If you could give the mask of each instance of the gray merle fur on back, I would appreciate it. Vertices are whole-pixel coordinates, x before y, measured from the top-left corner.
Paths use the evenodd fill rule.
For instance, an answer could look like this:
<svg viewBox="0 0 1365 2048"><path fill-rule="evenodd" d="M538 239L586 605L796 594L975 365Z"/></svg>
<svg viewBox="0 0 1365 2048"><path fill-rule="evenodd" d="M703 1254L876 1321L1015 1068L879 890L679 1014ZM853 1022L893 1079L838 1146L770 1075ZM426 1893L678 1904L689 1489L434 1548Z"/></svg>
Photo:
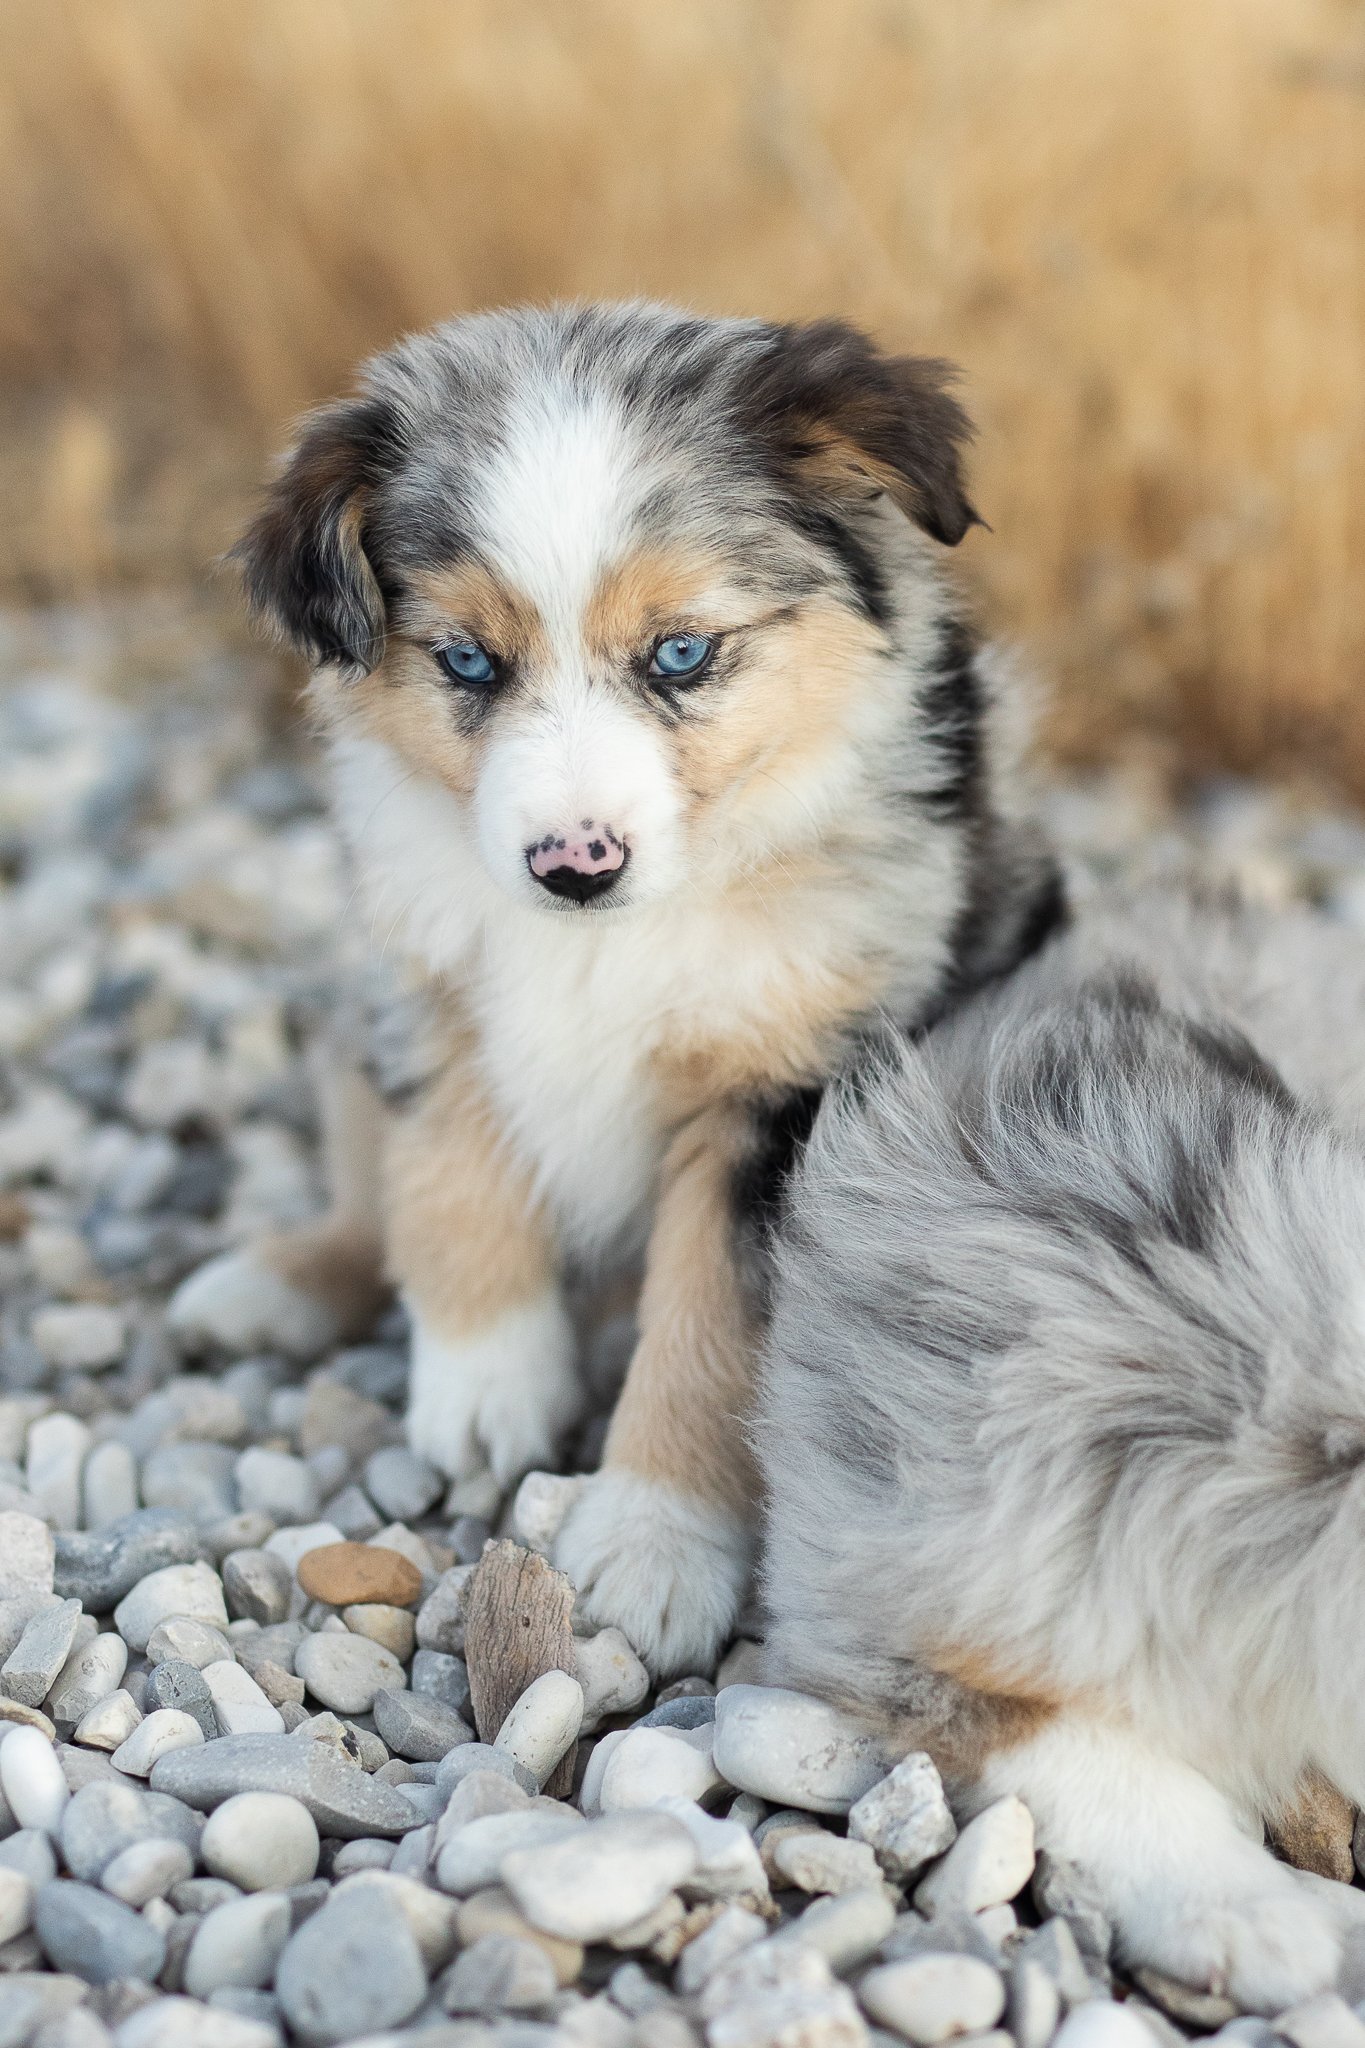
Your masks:
<svg viewBox="0 0 1365 2048"><path fill-rule="evenodd" d="M1263 1803L1285 1798L1306 1762L1346 1785L1362 1778L1353 1740L1365 1659L1351 1652L1365 1590L1365 1159L1354 1121L1358 1089L1314 1013L1365 993L1361 948L1344 933L1149 903L1093 912L1006 983L962 1009L917 1046L888 1038L876 1059L827 1098L785 1205L757 1438L770 1490L766 1583L777 1672L890 1720L905 1741L934 1747L934 1720L964 1711L964 1694L929 1675L968 1659L1024 1693L1105 1700ZM1303 1754L1306 1728L1333 1754Z"/></svg>

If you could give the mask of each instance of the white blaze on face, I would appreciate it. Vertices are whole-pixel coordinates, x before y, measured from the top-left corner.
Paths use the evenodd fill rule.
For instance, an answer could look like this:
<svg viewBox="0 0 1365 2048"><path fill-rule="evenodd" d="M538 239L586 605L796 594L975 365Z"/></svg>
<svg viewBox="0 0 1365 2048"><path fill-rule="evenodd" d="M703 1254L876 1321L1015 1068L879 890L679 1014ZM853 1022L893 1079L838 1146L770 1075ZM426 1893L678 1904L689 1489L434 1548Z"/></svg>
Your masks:
<svg viewBox="0 0 1365 2048"><path fill-rule="evenodd" d="M481 483L482 542L506 582L534 605L545 629L551 656L544 672L527 678L524 700L500 714L490 734L473 806L481 854L495 880L518 895L545 902L527 867L527 850L548 836L577 832L586 820L608 828L629 848L630 868L621 899L636 904L666 893L679 880L681 803L662 727L592 666L584 640L584 614L603 575L632 545L631 513L648 481L638 446L631 443L620 413L599 392L586 399L551 388L532 392Z"/></svg>

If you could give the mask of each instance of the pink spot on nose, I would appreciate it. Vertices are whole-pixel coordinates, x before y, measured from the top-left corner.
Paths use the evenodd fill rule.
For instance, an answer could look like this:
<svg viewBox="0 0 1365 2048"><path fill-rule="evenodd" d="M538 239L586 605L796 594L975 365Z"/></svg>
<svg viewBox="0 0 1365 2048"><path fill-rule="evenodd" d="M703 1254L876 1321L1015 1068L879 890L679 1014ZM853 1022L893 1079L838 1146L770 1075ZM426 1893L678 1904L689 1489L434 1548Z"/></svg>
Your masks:
<svg viewBox="0 0 1365 2048"><path fill-rule="evenodd" d="M610 874L621 868L626 860L626 847L610 828L587 819L574 831L563 834L550 834L526 850L531 873L540 880L556 870L568 869L576 873L590 876Z"/></svg>

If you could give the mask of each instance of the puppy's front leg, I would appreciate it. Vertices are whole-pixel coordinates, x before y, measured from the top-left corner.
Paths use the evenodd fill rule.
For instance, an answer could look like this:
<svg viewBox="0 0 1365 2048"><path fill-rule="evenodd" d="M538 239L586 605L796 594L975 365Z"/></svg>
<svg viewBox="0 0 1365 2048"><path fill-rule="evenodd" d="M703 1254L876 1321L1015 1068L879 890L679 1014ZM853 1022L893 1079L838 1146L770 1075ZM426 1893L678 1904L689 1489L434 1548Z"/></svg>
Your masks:
<svg viewBox="0 0 1365 2048"><path fill-rule="evenodd" d="M553 1465L562 1437L582 1413L573 1328L561 1297L552 1235L527 1171L508 1149L473 1064L470 1046L461 1042L393 1127L386 1157L388 1260L412 1319L412 1351L407 1432L412 1448L454 1478L488 1467L504 1487L533 1466Z"/></svg>
<svg viewBox="0 0 1365 2048"><path fill-rule="evenodd" d="M736 1621L751 1567L760 1486L744 1432L751 1402L756 1329L735 1259L734 1177L751 1134L747 1117L728 1105L707 1110L685 1127L668 1152L639 1307L640 1337L608 1435L603 1464L567 1519L556 1546L556 1561L574 1580L594 1621L619 1625L656 1675L711 1670Z"/></svg>

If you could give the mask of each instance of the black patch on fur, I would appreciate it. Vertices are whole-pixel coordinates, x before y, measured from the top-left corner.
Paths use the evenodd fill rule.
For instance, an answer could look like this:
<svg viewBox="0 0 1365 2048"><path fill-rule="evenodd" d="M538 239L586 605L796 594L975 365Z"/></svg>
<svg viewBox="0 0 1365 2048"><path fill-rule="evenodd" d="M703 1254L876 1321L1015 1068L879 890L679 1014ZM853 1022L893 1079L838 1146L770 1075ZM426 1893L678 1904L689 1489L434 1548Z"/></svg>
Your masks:
<svg viewBox="0 0 1365 2048"><path fill-rule="evenodd" d="M1296 1112L1300 1106L1298 1100L1275 1066L1264 1057L1240 1030L1227 1022L1214 1025L1184 1018L1182 1022L1189 1043L1206 1062L1218 1070L1229 1082L1257 1093L1281 1109Z"/></svg>
<svg viewBox="0 0 1365 2048"><path fill-rule="evenodd" d="M969 419L948 388L956 372L941 360L883 355L867 337L842 321L829 321L769 328L764 348L741 365L734 389L739 424L766 455L789 496L810 498L813 464L837 439L867 459L869 489L888 488L906 514L944 545L956 545L979 519L966 494L960 457L972 431ZM818 494L835 495L828 473Z"/></svg>
<svg viewBox="0 0 1365 2048"><path fill-rule="evenodd" d="M406 453L397 410L386 398L364 397L328 406L311 417L268 495L264 507L230 555L241 567L250 606L311 660L366 673L383 657L388 603L384 581L365 545L364 496L393 473Z"/></svg>
<svg viewBox="0 0 1365 2048"><path fill-rule="evenodd" d="M987 698L977 666L978 649L974 634L962 620L949 619L942 622L940 648L918 701L924 732L941 764L941 781L918 796L920 806L942 821L972 816L981 802L984 778L983 724Z"/></svg>
<svg viewBox="0 0 1365 2048"><path fill-rule="evenodd" d="M740 1271L756 1313L765 1313L770 1271L769 1246L782 1220L787 1186L816 1120L824 1092L822 1085L794 1089L770 1101L754 1103L752 1143L732 1178L731 1199Z"/></svg>
<svg viewBox="0 0 1365 2048"><path fill-rule="evenodd" d="M785 516L790 524L838 562L863 612L874 624L885 625L890 615L887 584L876 558L847 523L826 506L792 496L786 503Z"/></svg>

